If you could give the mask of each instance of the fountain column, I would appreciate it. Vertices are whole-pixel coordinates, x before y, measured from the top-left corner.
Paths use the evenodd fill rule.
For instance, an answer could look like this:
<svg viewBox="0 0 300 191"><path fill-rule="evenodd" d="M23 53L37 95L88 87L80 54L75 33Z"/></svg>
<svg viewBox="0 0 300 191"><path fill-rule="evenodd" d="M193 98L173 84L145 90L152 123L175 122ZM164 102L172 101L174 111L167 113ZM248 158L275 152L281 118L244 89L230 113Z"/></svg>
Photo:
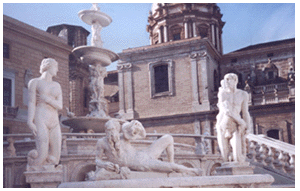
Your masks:
<svg viewBox="0 0 300 191"><path fill-rule="evenodd" d="M90 74L90 82L89 87L91 94L91 100L89 104L89 108L90 112L87 116L75 116L65 120L62 123L69 126L78 132L78 131L82 130L86 131L90 129L97 133L105 132L104 124L111 118L108 115L108 106L107 101L104 97L104 79L107 75L106 66L108 66L113 62L119 59L117 54L107 49L103 48L103 44L100 33L103 27L108 26L112 21L111 17L104 13L100 11L97 3L93 3L90 10L83 10L78 13L80 19L87 24L91 26L92 33L91 42L91 46L81 46L74 48L72 52L75 56L75 57L80 58L81 62L89 66Z"/></svg>

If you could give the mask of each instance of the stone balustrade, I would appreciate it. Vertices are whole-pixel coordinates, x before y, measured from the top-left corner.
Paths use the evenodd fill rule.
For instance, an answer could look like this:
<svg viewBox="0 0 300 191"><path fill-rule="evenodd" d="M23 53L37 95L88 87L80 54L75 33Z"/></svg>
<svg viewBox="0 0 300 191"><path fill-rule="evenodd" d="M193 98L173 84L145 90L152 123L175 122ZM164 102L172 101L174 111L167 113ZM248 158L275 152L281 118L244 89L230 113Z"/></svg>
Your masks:
<svg viewBox="0 0 300 191"><path fill-rule="evenodd" d="M248 146L248 158L254 162L258 162L266 166L272 167L286 173L293 174L295 170L295 146L290 144L261 135L247 134ZM3 136L8 140L3 142L4 153L4 157L25 156L34 146L33 134L4 134ZM62 154L66 155L72 153L72 146L76 145L80 145L79 142L88 142L83 146L89 145L92 147L94 147L98 139L105 136L105 133L95 133L91 134L87 133L62 133ZM189 145L190 147L195 149L195 153L202 155L214 153L210 148L206 147L208 141L216 141L216 136L203 135L191 134L171 134L174 138L177 137L189 139L195 139L196 146ZM147 133L147 139L150 140L156 139L164 135L160 133Z"/></svg>
<svg viewBox="0 0 300 191"><path fill-rule="evenodd" d="M263 135L259 135L249 134L247 135L248 145L248 158L253 164L261 166L264 168L271 170L279 174L293 178L295 177L295 146Z"/></svg>
<svg viewBox="0 0 300 191"><path fill-rule="evenodd" d="M248 160L255 166L260 166L271 171L289 178L294 179L295 175L295 146L260 135L249 134L247 137ZM78 167L73 171L65 174L64 182L75 181L80 181L80 177L86 172L82 169L89 168L87 169L94 168L95 152L95 146L98 139L105 136L105 133L95 133L91 134L85 133L62 133L62 156L61 160L65 167L66 168L70 168L74 165ZM202 168L206 176L213 175L214 168L222 163L222 159L218 151L214 152L212 150L216 145L208 147L209 143L216 142L217 140L216 136L189 134L171 134L174 138L177 137L187 139L194 139L196 144L195 146L175 143L174 147L176 154L174 159L181 164L188 164ZM12 187L12 184L20 185L26 183L14 183L18 180L18 174L12 173L26 170L26 157L28 152L35 147L35 142L32 134L4 134L5 141L3 143L3 155L5 171L5 177L9 178L5 182L6 187ZM148 133L146 139L147 140L138 140L133 143L141 147L149 145L154 140L164 135L160 133ZM163 152L162 159L164 159L165 155Z"/></svg>

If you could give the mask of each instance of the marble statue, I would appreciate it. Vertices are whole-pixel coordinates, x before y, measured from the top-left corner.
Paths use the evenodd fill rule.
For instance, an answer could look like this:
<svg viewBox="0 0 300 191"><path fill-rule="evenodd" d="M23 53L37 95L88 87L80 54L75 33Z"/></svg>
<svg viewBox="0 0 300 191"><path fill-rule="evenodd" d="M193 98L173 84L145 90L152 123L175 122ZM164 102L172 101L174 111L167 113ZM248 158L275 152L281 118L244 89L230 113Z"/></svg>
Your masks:
<svg viewBox="0 0 300 191"><path fill-rule="evenodd" d="M88 173L88 180L120 179L127 179L131 171L154 172L162 172L166 173L177 172L184 173L193 176L200 175L201 171L200 169L190 168L174 163L174 152L173 137L169 135L166 135L156 140L147 148L142 150L138 150L131 145L131 140L141 139L146 137L146 133L142 124L138 121L134 120L125 123L121 126L117 120L111 119L105 124L106 130L106 137L98 140L97 145L96 159L95 161L97 166L96 171ZM168 158L168 162L159 160L158 158L165 149ZM104 153L107 158L107 161L102 160Z"/></svg>
<svg viewBox="0 0 300 191"><path fill-rule="evenodd" d="M223 80L221 82L221 86L218 93L218 104L219 112L217 116L217 124L216 122L217 136L218 143L223 159L227 162L233 162L244 163L246 159L246 146L245 137L247 130L250 126L250 115L248 109L248 92L238 89L237 90L238 77L235 73L230 73L225 75ZM242 117L240 114L242 111Z"/></svg>
<svg viewBox="0 0 300 191"><path fill-rule="evenodd" d="M59 83L52 80L53 77L57 75L58 69L58 64L53 58L47 58L42 60L41 64L40 69L41 76L33 79L29 81L28 89L29 89L28 117L27 123L35 137L36 145L36 149L32 150L28 153L28 166L56 165L59 163L61 151L61 130L58 115L58 110L61 110L63 105L62 102L62 92L61 87Z"/></svg>
<svg viewBox="0 0 300 191"><path fill-rule="evenodd" d="M90 81L89 86L91 94L91 100L89 104L90 115L89 113L88 116L95 117L107 117L107 110L108 112L107 106L107 102L105 98L104 97L104 79L107 75L107 73L106 68L101 66L102 65L98 65L94 66L92 64L89 68L90 72Z"/></svg>

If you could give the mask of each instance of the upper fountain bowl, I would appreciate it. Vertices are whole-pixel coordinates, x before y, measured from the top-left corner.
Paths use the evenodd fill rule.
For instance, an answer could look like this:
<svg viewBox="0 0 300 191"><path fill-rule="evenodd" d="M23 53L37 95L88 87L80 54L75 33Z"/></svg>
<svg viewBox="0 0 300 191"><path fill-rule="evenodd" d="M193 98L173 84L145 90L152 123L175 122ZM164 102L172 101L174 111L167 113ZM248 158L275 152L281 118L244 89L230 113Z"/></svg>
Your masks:
<svg viewBox="0 0 300 191"><path fill-rule="evenodd" d="M112 21L111 17L104 13L96 10L83 10L79 12L78 15L82 21L83 21L89 25L91 25L97 22L100 23L101 26L104 27L108 26Z"/></svg>

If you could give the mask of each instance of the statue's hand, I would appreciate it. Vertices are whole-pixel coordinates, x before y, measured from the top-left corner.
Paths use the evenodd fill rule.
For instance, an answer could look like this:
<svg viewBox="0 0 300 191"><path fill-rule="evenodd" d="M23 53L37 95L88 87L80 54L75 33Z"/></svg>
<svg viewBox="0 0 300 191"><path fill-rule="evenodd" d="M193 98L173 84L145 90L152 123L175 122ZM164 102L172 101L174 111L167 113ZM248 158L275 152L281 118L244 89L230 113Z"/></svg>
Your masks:
<svg viewBox="0 0 300 191"><path fill-rule="evenodd" d="M111 162L106 162L104 166L105 169L109 171L115 171L115 165Z"/></svg>
<svg viewBox="0 0 300 191"><path fill-rule="evenodd" d="M121 174L122 179L128 179L129 173L130 175L130 169L127 167L121 167L120 172L120 176Z"/></svg>
<svg viewBox="0 0 300 191"><path fill-rule="evenodd" d="M32 122L28 122L28 125L35 137L37 134L37 130L36 125Z"/></svg>
<svg viewBox="0 0 300 191"><path fill-rule="evenodd" d="M41 99L47 103L48 103L52 100L49 98L49 96L42 94L44 95L40 95L40 99Z"/></svg>

